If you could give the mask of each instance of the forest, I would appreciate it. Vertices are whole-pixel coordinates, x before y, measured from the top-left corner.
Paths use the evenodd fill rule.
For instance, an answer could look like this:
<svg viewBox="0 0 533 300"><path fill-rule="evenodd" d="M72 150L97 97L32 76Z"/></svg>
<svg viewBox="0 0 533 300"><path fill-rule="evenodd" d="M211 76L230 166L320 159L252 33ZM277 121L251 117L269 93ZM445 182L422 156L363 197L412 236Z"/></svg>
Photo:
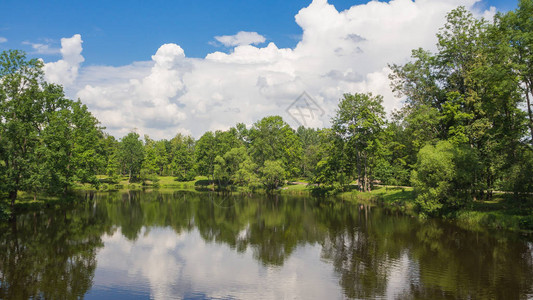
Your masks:
<svg viewBox="0 0 533 300"><path fill-rule="evenodd" d="M391 64L390 83L394 92L404 99L404 106L387 117L382 96L369 93L347 93L340 99L329 128L292 128L279 116L267 116L250 126L240 123L225 131L206 132L200 138L179 134L169 140L156 140L132 132L120 139L111 136L81 101L67 99L61 86L48 83L43 79L43 61L29 58L18 49L0 53L0 196L3 205L12 207L21 192L31 195L64 195L80 184L89 184L98 189L104 181L114 183L126 175L129 182L157 184L158 176L172 176L178 181L192 181L203 175L218 191L274 192L288 181L307 181L310 190L324 194L332 194L347 191L354 187L363 192L370 192L376 184L414 187L416 209L425 216L438 216L450 211L459 210L475 200L491 200L495 191L510 193L515 201L527 201L533 191L533 9L533 0L521 0L516 10L497 14L493 20L477 19L462 6L448 13L446 23L436 34L438 42L436 53L421 49L413 49L410 61L404 64Z"/></svg>

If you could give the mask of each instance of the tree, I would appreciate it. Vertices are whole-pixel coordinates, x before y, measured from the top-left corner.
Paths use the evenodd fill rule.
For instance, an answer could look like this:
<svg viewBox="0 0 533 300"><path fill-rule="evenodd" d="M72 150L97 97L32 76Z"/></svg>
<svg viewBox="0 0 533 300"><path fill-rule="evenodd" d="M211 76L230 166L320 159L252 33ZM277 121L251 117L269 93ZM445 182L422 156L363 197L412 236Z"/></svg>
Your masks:
<svg viewBox="0 0 533 300"><path fill-rule="evenodd" d="M79 100L72 103L72 118L70 126L72 129L72 166L66 166L74 169L74 180L84 183L89 183L96 186L99 182L96 176L105 164L104 157L104 151L102 148L102 144L104 136L102 132L103 128L99 126L100 122L89 112L87 106L82 104Z"/></svg>
<svg viewBox="0 0 533 300"><path fill-rule="evenodd" d="M112 135L105 134L102 143L104 155L105 164L105 168L103 170L100 174L104 174L108 176L110 181L115 182L115 183L119 181L119 175L121 171L121 165L119 147L119 143Z"/></svg>
<svg viewBox="0 0 533 300"><path fill-rule="evenodd" d="M319 133L319 147L317 155L319 159L314 169L314 175L312 179L313 183L320 185L326 185L328 188L336 184L340 184L342 188L347 182L348 175L346 153L344 150L344 140L331 129L322 129Z"/></svg>
<svg viewBox="0 0 533 300"><path fill-rule="evenodd" d="M42 113L46 108L42 87L45 84L43 80L42 62L36 59L26 60L24 52L12 51L3 51L0 55L0 157L0 173L2 178L1 189L7 192L12 206L17 196L17 192L22 189L28 189L28 185L32 183L26 180L31 177L32 166L36 163L35 151L40 142L38 136L44 121Z"/></svg>
<svg viewBox="0 0 533 300"><path fill-rule="evenodd" d="M119 148L120 158L123 170L128 174L128 180L131 184L132 179L137 178L140 174L141 169L144 158L144 153L143 144L138 133L131 132L120 140Z"/></svg>
<svg viewBox="0 0 533 300"><path fill-rule="evenodd" d="M528 125L530 132L530 143L533 144L533 50L533 20L531 17L533 14L533 0L520 0L518 4L518 9L509 12L503 15L497 15L496 20L497 27L503 39L500 44L505 47L507 46L510 51L513 64L512 70L521 84L518 88L525 99L528 118Z"/></svg>
<svg viewBox="0 0 533 300"><path fill-rule="evenodd" d="M240 146L241 142L238 137L238 131L234 128L232 128L228 131L206 132L198 141L195 149L195 153L197 164L197 168L200 174L206 176L210 176L214 181L214 176L215 158L218 156L223 157L226 152L233 148Z"/></svg>
<svg viewBox="0 0 533 300"><path fill-rule="evenodd" d="M512 165L512 159L524 136L525 114L520 109L520 83L516 74L517 67L513 65L514 55L505 32L498 28L504 21L492 25L483 20L478 20L462 6L448 13L446 25L437 33L438 42L436 55L420 49L413 52L413 61L401 66L393 65L391 78L394 90L406 98L407 106L402 110L403 126L413 139L404 143L409 154L407 167L411 164L415 153L425 144L432 143L436 140L449 140L458 145L462 144L473 149L480 164L478 172L473 174L478 190L474 193L490 199L492 191L506 169Z"/></svg>
<svg viewBox="0 0 533 300"><path fill-rule="evenodd" d="M159 169L158 164L158 159L157 154L156 143L154 140L150 139L148 135L145 135L145 139L143 151L144 153L144 158L141 165L140 176L143 183L147 180L153 181L157 181L157 173Z"/></svg>
<svg viewBox="0 0 533 300"><path fill-rule="evenodd" d="M208 176L212 176L214 165L215 159L217 155L215 147L216 147L216 143L214 134L210 130L202 135L196 144L195 151L195 155L196 159L197 169L200 175Z"/></svg>
<svg viewBox="0 0 533 300"><path fill-rule="evenodd" d="M315 129L311 128L306 128L300 125L296 132L300 140L302 147L302 156L300 160L299 168L301 176L308 178L312 178L315 172L315 168L317 164L320 159L319 154L319 146L320 140L319 131Z"/></svg>
<svg viewBox="0 0 533 300"><path fill-rule="evenodd" d="M233 148L229 151L225 153L223 157L219 156L215 157L214 178L218 183L219 187L223 186L227 186L231 182L236 182L237 180L236 175L241 166L242 163L249 159L246 149L244 146L236 148Z"/></svg>
<svg viewBox="0 0 533 300"><path fill-rule="evenodd" d="M196 145L194 139L190 136L185 136L181 134L177 134L170 142L171 148L169 157L171 158L170 167L173 176L175 176L177 180L182 181L188 181L193 180L196 175L195 164L195 153Z"/></svg>
<svg viewBox="0 0 533 300"><path fill-rule="evenodd" d="M239 185L244 187L251 191L255 190L256 186L260 185L260 181L258 175L258 167L248 155L245 160L239 164L239 168L234 176L234 182Z"/></svg>
<svg viewBox="0 0 533 300"><path fill-rule="evenodd" d="M468 147L455 145L448 141L439 141L435 146L431 145L427 145L420 150L416 166L412 173L412 182L416 196L416 203L419 210L422 214L431 216L440 215L443 211L455 210L465 206L468 202L472 200L471 192L474 188L474 175L477 168L477 159L474 152Z"/></svg>
<svg viewBox="0 0 533 300"><path fill-rule="evenodd" d="M383 129L385 113L382 105L383 97L370 94L361 94L357 93L353 95L347 93L340 102L335 116L332 121L334 132L340 136L344 143L344 150L347 154L349 167L356 176L361 190L366 192L371 190L372 174L377 158L381 155L382 145L380 141Z"/></svg>
<svg viewBox="0 0 533 300"><path fill-rule="evenodd" d="M261 173L260 179L267 191L270 192L282 185L286 175L286 172L281 161L274 161L266 160L263 166L260 170L260 175Z"/></svg>
<svg viewBox="0 0 533 300"><path fill-rule="evenodd" d="M293 176L299 173L298 166L302 151L300 140L292 128L278 116L270 116L262 119L255 123L249 131L250 145L249 151L250 155L259 166L264 166L266 161L274 161L279 160L283 164L283 168L287 170L289 174Z"/></svg>

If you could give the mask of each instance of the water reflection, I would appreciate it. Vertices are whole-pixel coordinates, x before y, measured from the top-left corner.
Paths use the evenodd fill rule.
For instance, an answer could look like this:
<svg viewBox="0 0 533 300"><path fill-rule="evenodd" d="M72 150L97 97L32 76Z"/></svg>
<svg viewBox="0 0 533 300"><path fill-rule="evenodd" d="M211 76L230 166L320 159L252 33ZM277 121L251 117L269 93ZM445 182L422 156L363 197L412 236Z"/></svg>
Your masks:
<svg viewBox="0 0 533 300"><path fill-rule="evenodd" d="M0 299L14 299L41 298L48 299L77 298L84 295L91 287L95 268L97 264L95 256L98 248L104 246L100 237L109 229L99 214L91 214L85 209L71 210L51 211L43 213L34 213L17 217L15 221L0 226Z"/></svg>
<svg viewBox="0 0 533 300"><path fill-rule="evenodd" d="M33 298L124 298L302 298L526 298L533 294L533 248L531 240L522 240L518 235L499 232L470 232L449 224L434 221L421 223L414 219L376 208L355 205L338 200L297 197L252 198L180 192L157 193L129 192L97 195L93 200L70 206L17 217L16 222L1 225L0 264L0 299Z"/></svg>
<svg viewBox="0 0 533 300"><path fill-rule="evenodd" d="M150 296L156 299L165 299L199 297L214 298L256 298L263 299L296 298L317 298L340 297L336 281L322 274L329 268L327 264L319 260L319 247L305 246L297 249L295 255L288 259L282 269L275 266L266 267L256 262L250 249L240 253L224 244L206 243L197 229L178 235L170 228L159 228L150 230L143 228L137 240L133 242L124 237L119 230L112 235L106 235L103 239L105 246L97 255L98 267L95 276L95 296L100 295L99 290L111 290L122 286L149 286ZM138 295L139 291L132 290L128 295Z"/></svg>

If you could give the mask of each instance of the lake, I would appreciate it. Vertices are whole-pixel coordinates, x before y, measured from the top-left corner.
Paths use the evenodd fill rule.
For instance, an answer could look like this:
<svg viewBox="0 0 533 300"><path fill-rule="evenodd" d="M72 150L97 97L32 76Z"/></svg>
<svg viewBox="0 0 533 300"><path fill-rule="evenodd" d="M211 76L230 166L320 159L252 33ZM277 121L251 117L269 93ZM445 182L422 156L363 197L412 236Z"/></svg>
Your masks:
<svg viewBox="0 0 533 300"><path fill-rule="evenodd" d="M533 297L533 237L505 231L467 230L440 220L422 221L390 210L347 202L334 198L321 199L303 196L221 196L214 194L177 191L159 192L130 191L97 194L93 199L81 198L79 203L53 207L42 211L18 215L15 222L0 224L0 299L42 298L47 299L83 298L92 299L350 299L372 298L395 299L401 298L438 299L458 298L463 299L525 299Z"/></svg>

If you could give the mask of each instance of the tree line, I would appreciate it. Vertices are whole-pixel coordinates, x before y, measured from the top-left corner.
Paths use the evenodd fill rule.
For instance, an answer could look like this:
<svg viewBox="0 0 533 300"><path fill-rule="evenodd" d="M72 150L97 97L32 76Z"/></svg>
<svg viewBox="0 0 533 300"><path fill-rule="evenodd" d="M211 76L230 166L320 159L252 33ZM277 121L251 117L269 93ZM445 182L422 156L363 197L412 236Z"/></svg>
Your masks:
<svg viewBox="0 0 533 300"><path fill-rule="evenodd" d="M423 214L436 215L463 207L474 199L490 199L496 190L512 192L518 200L533 193L533 20L533 0L521 0L517 9L504 14L497 14L491 22L477 19L463 7L451 11L444 26L437 33L438 45L435 53L422 49L414 49L409 63L389 65L391 86L406 102L387 119L381 96L368 93L345 94L339 103L329 128L316 129L300 127L294 130L280 116L268 116L256 122L249 128L241 123L225 131L206 132L198 139L180 133L170 140L153 140L133 132L118 140L104 132L98 121L81 102L66 99L61 86L47 83L43 80L42 61L27 60L23 52L5 50L0 56L0 189L13 204L18 191L59 194L66 192L75 182L99 184L98 175L106 175L113 181L126 174L130 181L156 181L158 176L174 176L177 180L188 181L199 175L207 176L218 189L227 190L238 188L251 191L261 187L269 191L279 188L287 179L308 181L314 190L332 193L348 190L354 183L362 191L370 191L376 182L392 185L412 185L415 189L417 207Z"/></svg>

